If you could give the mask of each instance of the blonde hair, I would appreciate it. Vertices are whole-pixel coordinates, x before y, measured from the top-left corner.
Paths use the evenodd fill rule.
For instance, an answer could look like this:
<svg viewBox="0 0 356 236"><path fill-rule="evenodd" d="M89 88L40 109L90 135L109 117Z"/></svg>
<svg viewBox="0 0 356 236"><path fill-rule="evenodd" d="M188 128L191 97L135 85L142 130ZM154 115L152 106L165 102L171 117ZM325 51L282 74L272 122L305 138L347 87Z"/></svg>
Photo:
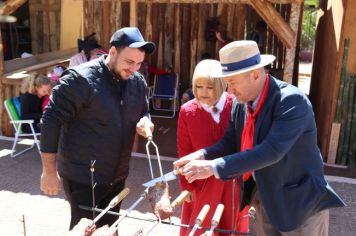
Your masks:
<svg viewBox="0 0 356 236"><path fill-rule="evenodd" d="M48 77L42 74L38 74L34 73L35 74L31 74L28 78L24 79L22 84L21 87L21 93L29 93L35 95L36 95L36 88L40 87L44 85L51 85L51 79Z"/></svg>
<svg viewBox="0 0 356 236"><path fill-rule="evenodd" d="M221 66L219 61L210 59L206 59L199 62L196 66L193 74L192 83L192 88L194 96L197 98L197 90L196 85L197 81L206 81L211 83L213 87L213 91L214 97L213 96L214 104L216 104L219 100L224 91L226 91L227 85L223 78L215 77L213 77L213 74L214 70L220 70Z"/></svg>

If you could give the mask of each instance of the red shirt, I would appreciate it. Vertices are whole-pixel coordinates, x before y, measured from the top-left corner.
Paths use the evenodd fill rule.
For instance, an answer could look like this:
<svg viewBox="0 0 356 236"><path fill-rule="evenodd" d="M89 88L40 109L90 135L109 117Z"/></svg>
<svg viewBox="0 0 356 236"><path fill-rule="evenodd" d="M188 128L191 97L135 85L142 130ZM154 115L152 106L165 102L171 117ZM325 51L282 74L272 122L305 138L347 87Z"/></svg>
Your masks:
<svg viewBox="0 0 356 236"><path fill-rule="evenodd" d="M239 201L240 191L238 182L232 180L223 182L213 176L204 180L197 180L189 184L184 177L180 177L180 185L182 190L187 190L191 192L193 196L193 201L183 203L181 219L182 224L194 225L194 221L205 204L210 204L210 209L202 225L202 227L210 228L211 224L211 220L218 204L221 203L225 206L218 228L231 230L235 228L232 220L238 218L239 210ZM233 100L233 96L225 93L223 96L227 96L224 107L220 114L220 122L219 124L214 121L211 114L205 111L196 99L191 100L183 105L180 110L178 122L177 134L178 154L179 158L200 149L214 144L220 140L228 127ZM181 227L180 236L185 236L189 234L190 229ZM247 228L242 224L237 229L243 231ZM204 230L197 230L196 235L204 234ZM215 236L230 235L224 234L214 233Z"/></svg>

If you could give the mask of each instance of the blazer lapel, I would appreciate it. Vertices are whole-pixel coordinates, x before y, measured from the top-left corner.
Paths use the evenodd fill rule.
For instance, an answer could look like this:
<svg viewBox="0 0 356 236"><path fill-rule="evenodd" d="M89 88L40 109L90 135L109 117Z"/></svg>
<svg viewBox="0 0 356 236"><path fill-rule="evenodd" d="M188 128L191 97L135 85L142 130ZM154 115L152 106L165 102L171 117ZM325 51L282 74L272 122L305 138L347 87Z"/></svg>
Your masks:
<svg viewBox="0 0 356 236"><path fill-rule="evenodd" d="M279 88L274 77L270 76L270 83L269 88L265 102L257 118L255 126L254 141L254 145L257 145L261 139L261 128L264 124L264 121L272 111L273 100L274 100L276 95L278 94ZM265 125L269 125L266 121ZM263 137L267 134L264 134L262 138L265 138Z"/></svg>

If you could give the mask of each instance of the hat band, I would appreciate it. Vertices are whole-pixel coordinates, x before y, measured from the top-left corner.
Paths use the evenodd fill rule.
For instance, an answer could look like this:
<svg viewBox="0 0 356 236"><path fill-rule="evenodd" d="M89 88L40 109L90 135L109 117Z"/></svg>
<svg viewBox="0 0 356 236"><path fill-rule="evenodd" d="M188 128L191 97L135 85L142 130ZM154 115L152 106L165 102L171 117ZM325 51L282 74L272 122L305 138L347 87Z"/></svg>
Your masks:
<svg viewBox="0 0 356 236"><path fill-rule="evenodd" d="M251 57L244 60L232 63L226 64L221 64L222 68L223 71L226 72L234 71L242 69L259 64L261 60L260 54L259 53Z"/></svg>

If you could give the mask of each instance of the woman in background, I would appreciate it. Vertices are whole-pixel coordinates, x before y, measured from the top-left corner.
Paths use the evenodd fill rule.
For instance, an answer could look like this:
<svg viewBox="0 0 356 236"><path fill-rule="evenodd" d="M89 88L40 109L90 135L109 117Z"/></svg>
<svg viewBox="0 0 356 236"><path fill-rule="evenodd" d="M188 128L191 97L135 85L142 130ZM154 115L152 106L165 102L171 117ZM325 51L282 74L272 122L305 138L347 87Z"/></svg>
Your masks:
<svg viewBox="0 0 356 236"><path fill-rule="evenodd" d="M47 95L49 95L52 87L50 78L44 75L40 74L34 74L23 80L21 88L20 98L21 108L21 120L34 120L34 126L35 132L39 132L39 128L38 124L40 121L42 114L42 108L43 98ZM29 125L22 126L22 131L25 133L32 133Z"/></svg>
<svg viewBox="0 0 356 236"><path fill-rule="evenodd" d="M226 85L222 78L214 78L211 76L213 71L220 68L220 63L215 60L207 59L198 63L194 71L192 82L193 91L195 98L182 105L179 114L177 133L178 153L178 157L181 157L205 147L209 146L219 141L223 136L229 125L229 120L234 97L226 93ZM181 190L188 190L191 194L191 201L183 203L181 219L182 224L193 225L200 211L205 204L209 204L210 209L201 227L210 227L212 218L218 204L221 203L225 206L218 228L229 230L247 231L248 220L238 220L239 216L240 190L238 181L232 180L223 182L213 176L204 180L197 180L191 183L181 176L180 181ZM191 229L181 227L180 236L186 236L190 234ZM226 236L231 234L214 233L215 236ZM205 232L199 229L195 235L200 235ZM234 224L238 221L238 225Z"/></svg>

